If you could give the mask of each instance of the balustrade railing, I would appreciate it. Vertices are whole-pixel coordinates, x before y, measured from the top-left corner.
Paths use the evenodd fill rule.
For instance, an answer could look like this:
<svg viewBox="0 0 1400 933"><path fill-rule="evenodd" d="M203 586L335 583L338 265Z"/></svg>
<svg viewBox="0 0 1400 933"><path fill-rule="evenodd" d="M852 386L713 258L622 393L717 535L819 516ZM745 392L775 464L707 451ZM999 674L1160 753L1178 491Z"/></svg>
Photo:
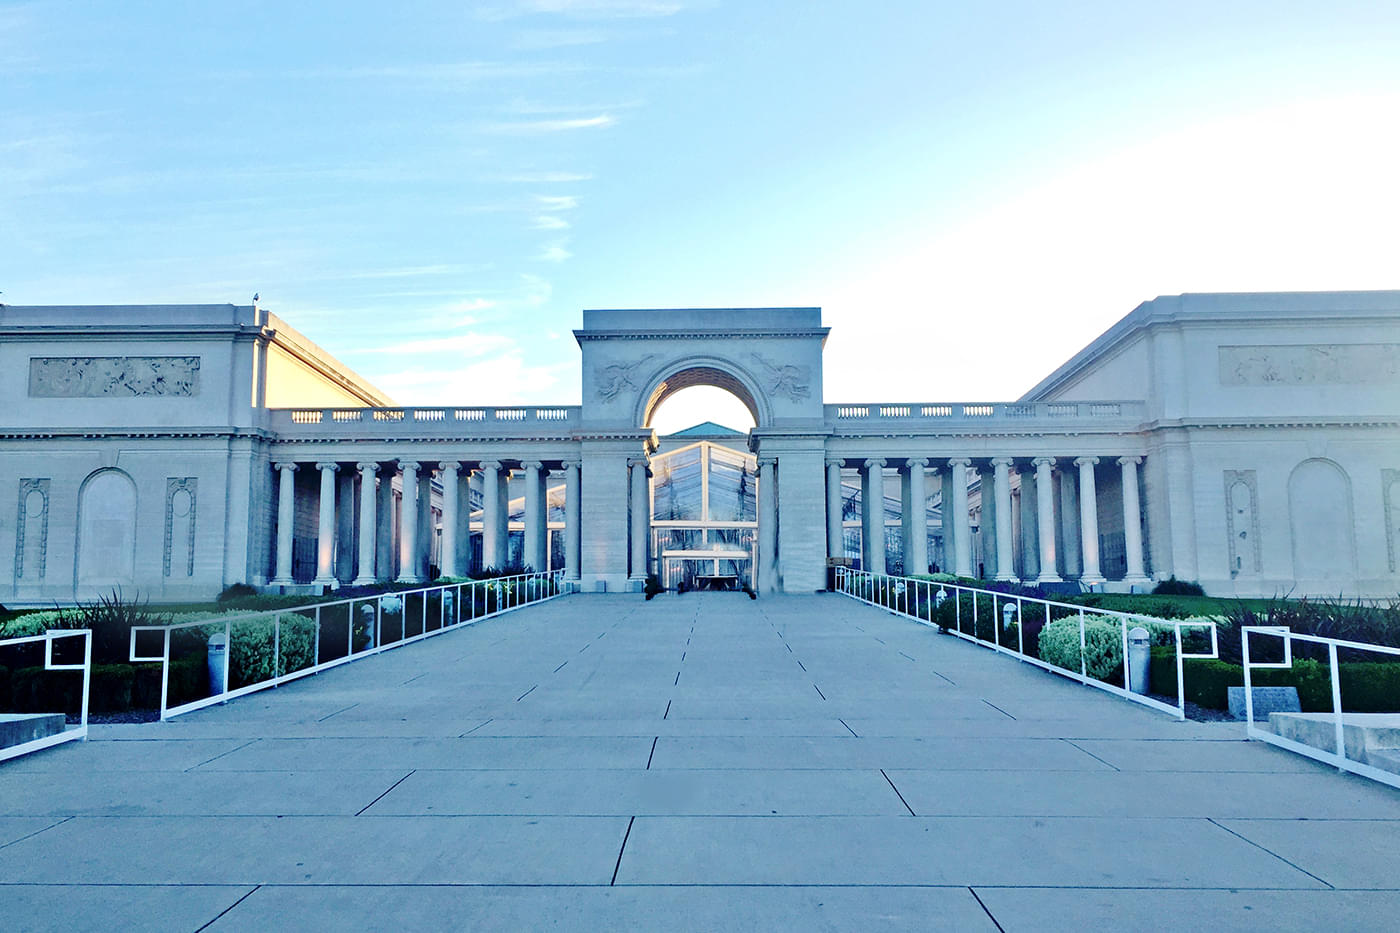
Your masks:
<svg viewBox="0 0 1400 933"><path fill-rule="evenodd" d="M1400 695L1390 697L1381 707L1388 712L1345 713L1342 685L1343 673L1338 652L1343 651L1356 658L1400 658L1400 648L1293 632L1285 626L1242 626L1241 631L1241 654L1243 670L1247 738L1268 743L1397 788L1400 784L1400 715ZM1325 647L1330 693L1330 713L1273 713L1262 728L1255 721L1255 671L1294 670L1296 644ZM1255 635L1281 641L1279 660L1257 660L1250 645ZM1313 739L1308 743L1282 734L1284 723L1281 719L1276 732L1273 716L1291 716L1303 737ZM1388 769L1373 763L1383 755ZM1372 747L1371 738L1383 737L1379 747ZM1362 668L1373 666L1361 660Z"/></svg>
<svg viewBox="0 0 1400 933"><path fill-rule="evenodd" d="M131 628L129 661L162 663L160 716L163 720L294 680L564 594L562 569L440 585L316 603L291 608L232 614L162 626L135 626ZM209 676L207 690L198 688L203 681L199 666L204 664ZM208 663L211 653L223 663ZM177 664L183 675L173 679ZM211 643L222 635L222 646Z"/></svg>
<svg viewBox="0 0 1400 933"><path fill-rule="evenodd" d="M88 716L91 678L92 632L87 629L48 630L40 635L0 639L0 649L42 644L44 648L43 670L47 672L82 671L81 695L75 716L78 720L77 725L64 728L61 732L0 748L0 762L9 759L71 741L87 739L88 731ZM56 641L71 638L83 638L83 658L81 663L60 663L55 661L53 648Z"/></svg>
<svg viewBox="0 0 1400 933"><path fill-rule="evenodd" d="M1099 401L1091 402L933 403L870 403L825 405L826 420L837 425L853 422L900 422L915 425L925 422L935 424L966 420L980 422L991 420L1022 421L1061 421L1068 420L1141 422L1146 416L1146 404L1141 401Z"/></svg>
<svg viewBox="0 0 1400 933"><path fill-rule="evenodd" d="M1184 661L1191 658L1212 659L1219 657L1215 622L1192 620L1172 620L1096 608L918 578L898 577L839 567L835 569L836 590L842 594L925 624L939 627L956 636L1084 684L1185 719ZM1150 678L1135 680L1130 659L1129 631L1140 625L1157 641L1168 637L1174 650L1176 704L1149 694ZM1077 670L1044 660L1035 649L1046 626L1068 619L1072 635L1077 627ZM1186 652L1182 629L1209 631L1209 652ZM1109 626L1110 638L1104 638L1102 626ZM1120 662L1111 661L1116 650Z"/></svg>
<svg viewBox="0 0 1400 933"><path fill-rule="evenodd" d="M531 424L566 424L578 420L581 410L578 406L552 407L521 406L499 407L481 407L391 408L310 408L272 409L268 411L269 425L274 429L293 432L319 426L329 427L339 431L353 430L354 426L362 424L367 428L382 427L387 423L403 427L419 424L430 426L434 430L442 430L456 424L478 432L495 425L516 427Z"/></svg>

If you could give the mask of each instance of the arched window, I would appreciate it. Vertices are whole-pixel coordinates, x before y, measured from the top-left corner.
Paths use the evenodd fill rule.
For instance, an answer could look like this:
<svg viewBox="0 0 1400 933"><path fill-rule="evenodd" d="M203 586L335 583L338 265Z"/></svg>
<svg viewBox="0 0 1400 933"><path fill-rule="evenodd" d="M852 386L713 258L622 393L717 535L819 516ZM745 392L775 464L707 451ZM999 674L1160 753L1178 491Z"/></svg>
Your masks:
<svg viewBox="0 0 1400 933"><path fill-rule="evenodd" d="M94 473L84 484L80 495L77 546L77 581L80 585L97 586L113 586L133 583L136 513L136 488L130 477L120 470L110 469Z"/></svg>

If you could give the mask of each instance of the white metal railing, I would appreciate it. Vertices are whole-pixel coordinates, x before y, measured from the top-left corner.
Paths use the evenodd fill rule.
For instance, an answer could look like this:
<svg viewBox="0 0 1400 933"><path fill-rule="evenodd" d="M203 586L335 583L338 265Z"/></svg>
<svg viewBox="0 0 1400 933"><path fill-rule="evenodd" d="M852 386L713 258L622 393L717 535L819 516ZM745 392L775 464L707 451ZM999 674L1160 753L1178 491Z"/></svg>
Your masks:
<svg viewBox="0 0 1400 933"><path fill-rule="evenodd" d="M1184 659L1213 659L1218 657L1218 640L1214 621L1167 620L1155 617L1090 607L917 578L899 577L835 567L837 592L928 625L938 625L933 617L950 598L954 600L954 626L946 630L963 639L1003 652L1025 662L1135 702L1185 718ZM1128 633L1133 624L1144 622L1174 630L1177 703L1174 705L1144 694L1147 685L1132 684ZM1080 670L1071 671L1024 652L1025 624L1043 614L1044 625L1063 618L1078 617ZM1090 620L1117 621L1120 631L1124 684L1121 686L1090 676L1087 666L1086 623ZM1209 653L1185 653L1182 629L1207 629L1211 635ZM978 598L989 597L992 640L978 635ZM1015 623L1015 645L1001 641L1008 617ZM972 595L970 610L964 611L963 593ZM1143 694L1132 689L1136 686L1144 687ZM1056 618L1053 610L1066 610Z"/></svg>
<svg viewBox="0 0 1400 933"><path fill-rule="evenodd" d="M1262 741L1395 787L1400 787L1400 775L1349 756L1347 752L1345 715L1343 711L1338 648L1400 657L1400 648L1337 639L1293 632L1285 626L1242 626L1241 631L1241 647L1246 709L1246 734L1249 739ZM1327 646L1331 693L1334 751L1303 743L1255 725L1253 694L1253 671L1267 669L1293 669L1293 645L1295 641ZM1254 634L1282 639L1283 657L1281 661L1257 661L1251 659L1250 640Z"/></svg>
<svg viewBox="0 0 1400 933"><path fill-rule="evenodd" d="M285 683L528 605L564 595L563 569L388 592L281 609L236 614L163 626L133 626L130 639L130 662L162 662L160 716L162 720ZM211 636L223 631L225 652L221 684L210 684L211 695L170 705L172 634L188 629L210 630ZM272 621L272 676L229 689L238 629ZM305 626L314 625L309 665L282 671L283 631L293 632L293 621L304 632ZM344 625L345 652L322 661L323 622L334 626L337 640ZM160 653L139 653L138 638L149 637L148 633L158 633ZM415 596L420 604L416 633L411 634L409 602ZM397 636L384 643L386 616ZM325 619L344 612L344 619ZM357 632L364 644L356 649Z"/></svg>
<svg viewBox="0 0 1400 933"><path fill-rule="evenodd" d="M39 635L0 640L0 648L44 642L44 671L82 671L82 691L78 725L55 734L0 749L0 762L9 759L71 741L86 739L88 732L88 716L91 676L92 634L90 629L68 629L64 630L51 630ZM57 664L53 658L53 644L57 639L83 637L83 660L81 664Z"/></svg>

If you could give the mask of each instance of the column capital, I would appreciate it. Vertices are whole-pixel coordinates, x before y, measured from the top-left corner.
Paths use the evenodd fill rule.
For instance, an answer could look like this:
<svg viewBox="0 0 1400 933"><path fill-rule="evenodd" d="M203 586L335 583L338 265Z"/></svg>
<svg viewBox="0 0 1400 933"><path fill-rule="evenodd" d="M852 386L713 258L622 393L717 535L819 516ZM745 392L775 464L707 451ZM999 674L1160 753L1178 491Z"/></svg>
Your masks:
<svg viewBox="0 0 1400 933"><path fill-rule="evenodd" d="M273 464L274 468L281 471L288 471L295 472L299 469L297 463L290 461L280 461Z"/></svg>
<svg viewBox="0 0 1400 933"><path fill-rule="evenodd" d="M1074 459L1074 464L1079 467L1092 466L1099 464L1099 458L1095 456L1082 456Z"/></svg>
<svg viewBox="0 0 1400 933"><path fill-rule="evenodd" d="M335 472L339 470L339 463L327 461L316 462L315 466L318 470Z"/></svg>
<svg viewBox="0 0 1400 933"><path fill-rule="evenodd" d="M365 462L356 462L356 468L363 473L377 474L380 467L379 462L370 461Z"/></svg>
<svg viewBox="0 0 1400 933"><path fill-rule="evenodd" d="M929 458L921 457L916 458L910 458L906 459L906 468L911 469L927 469L931 462Z"/></svg>
<svg viewBox="0 0 1400 933"><path fill-rule="evenodd" d="M501 462L497 460L491 460L487 461L481 461L478 466L478 469L482 471L494 471L499 472L502 468Z"/></svg>
<svg viewBox="0 0 1400 933"><path fill-rule="evenodd" d="M628 467L631 468L639 466L644 467L649 467L649 460L644 457L629 457L627 461Z"/></svg>
<svg viewBox="0 0 1400 933"><path fill-rule="evenodd" d="M756 459L757 466L761 469L766 467L769 468L775 467L777 463L777 458L773 457L762 457Z"/></svg>
<svg viewBox="0 0 1400 933"><path fill-rule="evenodd" d="M1053 468L1056 463L1056 458L1052 457L1043 457L1035 457L1032 461L1033 466L1038 469L1043 466Z"/></svg>
<svg viewBox="0 0 1400 933"><path fill-rule="evenodd" d="M1014 465L1014 459L1010 457L995 457L990 460L993 467L1001 466L1005 466L1009 468Z"/></svg>
<svg viewBox="0 0 1400 933"><path fill-rule="evenodd" d="M882 458L873 458L869 459L866 459L863 464L864 468L868 470L875 469L882 469L887 465L887 461Z"/></svg>
<svg viewBox="0 0 1400 933"><path fill-rule="evenodd" d="M420 463L416 461L398 461L399 467L404 473L417 473L420 469Z"/></svg>
<svg viewBox="0 0 1400 933"><path fill-rule="evenodd" d="M960 467L965 468L971 466L971 458L952 458L948 460L948 468L955 469Z"/></svg>
<svg viewBox="0 0 1400 933"><path fill-rule="evenodd" d="M537 471L543 469L543 464L539 461L526 461L521 463L521 468L527 470L535 470Z"/></svg>
<svg viewBox="0 0 1400 933"><path fill-rule="evenodd" d="M1137 465L1143 463L1143 457L1139 455L1127 455L1117 458L1116 463L1121 466Z"/></svg>
<svg viewBox="0 0 1400 933"><path fill-rule="evenodd" d="M562 468L566 470L577 470L581 468L581 460L566 460L561 462Z"/></svg>
<svg viewBox="0 0 1400 933"><path fill-rule="evenodd" d="M445 472L455 472L459 471L462 465L460 461L443 461L438 464L439 469Z"/></svg>
<svg viewBox="0 0 1400 933"><path fill-rule="evenodd" d="M838 469L843 467L845 462L843 458L835 458L825 460L825 465L828 469L834 466L838 468Z"/></svg>

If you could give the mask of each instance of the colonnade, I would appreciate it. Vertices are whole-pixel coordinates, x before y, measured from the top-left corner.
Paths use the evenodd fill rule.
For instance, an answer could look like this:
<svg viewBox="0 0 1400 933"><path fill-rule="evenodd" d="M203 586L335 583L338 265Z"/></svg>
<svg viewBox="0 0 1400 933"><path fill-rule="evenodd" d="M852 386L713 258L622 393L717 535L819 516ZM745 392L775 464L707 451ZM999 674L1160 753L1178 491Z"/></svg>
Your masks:
<svg viewBox="0 0 1400 933"><path fill-rule="evenodd" d="M463 489L473 473L479 473L482 494L482 567L501 567L508 561L509 481L515 471L524 475L524 563L539 571L547 566L548 516L546 483L550 469L540 460L516 461L513 467L499 460L427 462L412 460L354 462L359 481L359 520L356 535L357 570L352 585L366 585L391 579L404 583L426 582L432 539L431 479L436 470L442 490L440 576L451 577L469 573L462 532L470 530L463 510ZM273 585L292 585L296 497L295 472L311 466L320 472L315 585L336 585L337 522L350 518L337 512L353 502L337 502L337 475L351 465L336 461L301 462L285 460L272 464L278 475L278 506ZM565 479L565 577L579 579L580 533L580 460L556 462ZM398 529L394 529L394 476L400 479L401 504L398 513ZM395 530L399 548L398 574L393 573Z"/></svg>
<svg viewBox="0 0 1400 933"><path fill-rule="evenodd" d="M994 540L995 549L984 552L997 580L1055 584L1064 581L1057 568L1063 564L1067 575L1090 587L1106 581L1101 570L1095 466L1101 462L1098 456L1019 458L1004 455L979 462L983 541ZM845 557L842 506L842 466L853 463L860 472L863 568L886 573L884 470L894 462L901 479L901 524L906 572L921 573L928 565L926 510L928 473L935 473L941 482L944 554L954 575L974 577L968 475L974 460L959 456L944 460L915 456L904 458L828 459L826 464L827 536L828 556ZM1126 573L1123 582L1141 585L1151 582L1145 573L1138 469L1143 457L1125 454L1114 461L1120 467ZM1021 542L1019 574L1013 522L1012 472L1019 476ZM1057 543L1066 541L1066 554L1057 554Z"/></svg>

